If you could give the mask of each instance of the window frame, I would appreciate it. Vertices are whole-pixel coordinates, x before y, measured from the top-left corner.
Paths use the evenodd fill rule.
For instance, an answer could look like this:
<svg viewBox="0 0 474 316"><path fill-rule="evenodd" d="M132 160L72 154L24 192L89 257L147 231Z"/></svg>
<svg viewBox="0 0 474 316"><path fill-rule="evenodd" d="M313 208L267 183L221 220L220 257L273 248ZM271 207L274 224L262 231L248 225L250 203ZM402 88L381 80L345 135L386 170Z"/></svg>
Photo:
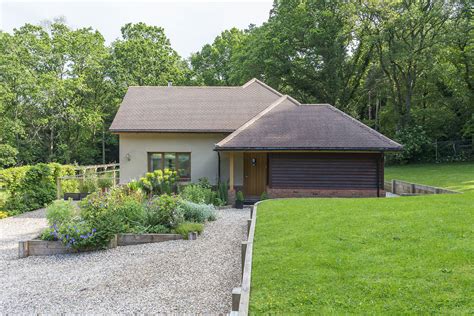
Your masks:
<svg viewBox="0 0 474 316"><path fill-rule="evenodd" d="M179 161L178 156L181 154L187 154L189 157L189 177L179 177L179 181L185 182L190 181L191 181L191 152L183 152L158 151L154 152L147 152L147 156L148 172L152 172L152 165L151 156L154 154L160 154L161 156L161 170L164 170L165 158L165 154L174 154L175 156L174 163L175 161L175 170L178 171L179 169Z"/></svg>

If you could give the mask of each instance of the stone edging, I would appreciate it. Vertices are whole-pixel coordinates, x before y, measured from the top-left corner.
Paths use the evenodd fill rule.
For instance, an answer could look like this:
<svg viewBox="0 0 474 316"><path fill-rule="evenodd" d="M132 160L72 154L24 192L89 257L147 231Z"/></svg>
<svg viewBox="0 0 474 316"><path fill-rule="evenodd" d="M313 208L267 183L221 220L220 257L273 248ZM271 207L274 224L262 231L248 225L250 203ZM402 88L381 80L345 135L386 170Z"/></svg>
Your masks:
<svg viewBox="0 0 474 316"><path fill-rule="evenodd" d="M250 217L247 228L248 237L246 242L242 242L241 254L242 258L242 276L241 287L234 288L232 292L232 308L231 315L240 315L247 316L249 312L250 293L251 285L252 262L253 248L257 216L257 206L263 201L258 201L251 209Z"/></svg>
<svg viewBox="0 0 474 316"><path fill-rule="evenodd" d="M78 251L67 247L60 241L47 241L36 239L32 240L22 241L19 242L19 258L24 258L30 256L43 256L61 254L77 253ZM173 240L178 240L183 239L183 236L178 234L117 234L112 239L107 246L106 249L111 249L120 246L135 245L147 243L152 243L163 242ZM191 237L190 240L196 239L197 233L190 233Z"/></svg>

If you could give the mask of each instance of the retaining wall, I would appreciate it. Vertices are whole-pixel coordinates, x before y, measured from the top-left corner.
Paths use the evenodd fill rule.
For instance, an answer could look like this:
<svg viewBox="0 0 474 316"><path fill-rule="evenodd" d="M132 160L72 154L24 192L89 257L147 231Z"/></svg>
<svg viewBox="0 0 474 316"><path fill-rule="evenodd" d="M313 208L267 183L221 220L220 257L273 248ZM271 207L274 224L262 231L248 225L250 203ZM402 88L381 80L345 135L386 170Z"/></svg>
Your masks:
<svg viewBox="0 0 474 316"><path fill-rule="evenodd" d="M430 186L413 183L395 179L393 180L384 182L384 189L389 192L400 195L406 195L439 194L450 194L459 193L459 192L437 187Z"/></svg>

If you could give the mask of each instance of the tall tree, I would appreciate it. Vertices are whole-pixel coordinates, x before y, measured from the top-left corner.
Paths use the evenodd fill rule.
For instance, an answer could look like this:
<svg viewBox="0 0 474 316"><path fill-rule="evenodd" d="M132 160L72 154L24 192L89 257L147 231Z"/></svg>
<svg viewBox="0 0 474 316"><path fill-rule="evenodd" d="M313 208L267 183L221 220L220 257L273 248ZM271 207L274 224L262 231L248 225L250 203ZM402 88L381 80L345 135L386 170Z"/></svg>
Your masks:
<svg viewBox="0 0 474 316"><path fill-rule="evenodd" d="M233 76L232 74L235 68L232 60L235 53L240 49L245 36L244 32L235 28L228 30L226 30L216 37L212 44L206 44L199 52L192 54L190 61L198 83L211 86L216 85L233 85L237 83L232 80Z"/></svg>

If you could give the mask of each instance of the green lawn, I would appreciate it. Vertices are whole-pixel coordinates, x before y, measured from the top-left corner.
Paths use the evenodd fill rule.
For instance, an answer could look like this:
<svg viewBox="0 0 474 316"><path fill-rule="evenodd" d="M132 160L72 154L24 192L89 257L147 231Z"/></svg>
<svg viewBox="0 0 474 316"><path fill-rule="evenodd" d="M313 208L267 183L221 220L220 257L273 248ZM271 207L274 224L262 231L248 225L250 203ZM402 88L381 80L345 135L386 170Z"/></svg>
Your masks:
<svg viewBox="0 0 474 316"><path fill-rule="evenodd" d="M416 183L442 187L449 189L461 191L474 191L474 162L465 162L461 163L428 164L417 164L402 166L385 167L385 180L398 179Z"/></svg>
<svg viewBox="0 0 474 316"><path fill-rule="evenodd" d="M255 314L320 313L442 313L465 314L474 312L474 192L453 195L440 195L379 199L303 199L269 200L259 205L254 251L251 294L251 312Z"/></svg>

